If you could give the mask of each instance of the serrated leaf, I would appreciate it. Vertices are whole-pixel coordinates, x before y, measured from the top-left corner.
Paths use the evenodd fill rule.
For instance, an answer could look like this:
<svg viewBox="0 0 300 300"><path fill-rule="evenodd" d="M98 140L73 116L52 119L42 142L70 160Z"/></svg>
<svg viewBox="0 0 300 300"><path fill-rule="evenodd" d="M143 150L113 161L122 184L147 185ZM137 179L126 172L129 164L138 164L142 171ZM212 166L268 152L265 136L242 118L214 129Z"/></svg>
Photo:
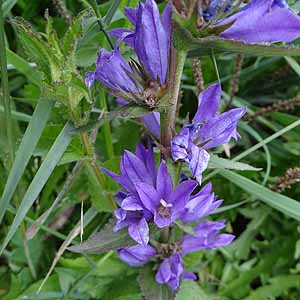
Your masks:
<svg viewBox="0 0 300 300"><path fill-rule="evenodd" d="M188 40L188 48L189 50L188 57L198 57L204 55L211 54L211 49L213 49L215 53L229 52L230 53L240 53L248 55L259 56L300 56L300 47L294 46L283 46L275 45L268 43L264 43L256 44L254 43L248 44L244 42L240 41L225 39L218 37L209 37L197 39L193 38L188 32L187 35L189 38L185 37L185 40Z"/></svg>
<svg viewBox="0 0 300 300"><path fill-rule="evenodd" d="M237 170L244 171L258 171L263 170L260 168L256 168L252 166L245 163L237 162L227 159L221 158L215 155L212 155L209 162L208 168L227 169Z"/></svg>
<svg viewBox="0 0 300 300"><path fill-rule="evenodd" d="M175 295L176 294L165 285L161 285L156 282L155 279L155 273L152 268L152 266L148 264L141 269L138 278L138 280L142 293L146 300L173 300Z"/></svg>
<svg viewBox="0 0 300 300"><path fill-rule="evenodd" d="M89 238L88 240L77 246L72 246L67 249L72 252L81 253L91 253L98 254L113 250L120 248L127 247L136 244L128 235L127 229L122 229L117 232L113 232L114 220L110 220L106 226L99 232Z"/></svg>

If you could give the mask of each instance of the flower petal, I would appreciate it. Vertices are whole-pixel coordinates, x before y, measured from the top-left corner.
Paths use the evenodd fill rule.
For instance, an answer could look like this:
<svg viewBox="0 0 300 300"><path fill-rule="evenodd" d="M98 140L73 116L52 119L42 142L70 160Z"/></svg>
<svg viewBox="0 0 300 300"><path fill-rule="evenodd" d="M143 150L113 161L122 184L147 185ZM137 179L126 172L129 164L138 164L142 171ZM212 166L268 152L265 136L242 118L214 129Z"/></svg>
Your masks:
<svg viewBox="0 0 300 300"><path fill-rule="evenodd" d="M281 41L290 42L300 37L300 18L289 9L284 1L264 0L265 1L258 0L254 0L239 12L221 22L219 25L228 24L234 20L236 20L232 26L231 26L221 34L221 37L230 39L239 40L250 43L261 42L277 42Z"/></svg>
<svg viewBox="0 0 300 300"><path fill-rule="evenodd" d="M146 218L142 218L138 223L134 223L128 226L128 232L131 238L141 245L144 246L145 246L148 244L149 240L149 229L148 224L145 219Z"/></svg>
<svg viewBox="0 0 300 300"><path fill-rule="evenodd" d="M135 267L141 266L148 262L156 253L155 249L148 245L146 246L136 245L131 247L119 249L117 252L121 260L122 260L129 265Z"/></svg>
<svg viewBox="0 0 300 300"><path fill-rule="evenodd" d="M203 123L210 118L215 116L218 110L219 104L220 104L221 96L222 91L220 83L216 83L211 85L198 96L198 108L193 120L193 123Z"/></svg>
<svg viewBox="0 0 300 300"><path fill-rule="evenodd" d="M137 183L135 184L136 190L143 204L147 209L153 213L157 211L156 210L160 203L160 196L153 186L145 183Z"/></svg>

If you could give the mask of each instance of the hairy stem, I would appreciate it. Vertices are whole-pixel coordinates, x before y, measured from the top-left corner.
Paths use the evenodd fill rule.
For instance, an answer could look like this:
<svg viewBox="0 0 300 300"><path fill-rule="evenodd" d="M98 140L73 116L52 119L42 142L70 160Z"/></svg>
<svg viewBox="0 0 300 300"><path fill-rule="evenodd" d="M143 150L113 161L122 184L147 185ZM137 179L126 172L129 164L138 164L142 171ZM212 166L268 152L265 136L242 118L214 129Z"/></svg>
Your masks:
<svg viewBox="0 0 300 300"><path fill-rule="evenodd" d="M7 66L6 50L4 34L5 34L4 23L4 19L2 7L2 0L0 0L0 50L1 72L1 79L3 95L3 100L2 98L4 108L5 116L5 127L8 144L8 148L10 160L10 167L14 159L14 152L13 129L11 113L10 99L8 79Z"/></svg>
<svg viewBox="0 0 300 300"><path fill-rule="evenodd" d="M167 96L163 99L161 104L163 108L161 114L161 142L162 146L166 149L166 153L163 154L166 158L170 156L170 143L173 136L175 129L176 113L180 88L181 79L183 71L185 61L186 57L186 51L178 51L173 48L171 51L171 63L169 81L168 88L168 92Z"/></svg>

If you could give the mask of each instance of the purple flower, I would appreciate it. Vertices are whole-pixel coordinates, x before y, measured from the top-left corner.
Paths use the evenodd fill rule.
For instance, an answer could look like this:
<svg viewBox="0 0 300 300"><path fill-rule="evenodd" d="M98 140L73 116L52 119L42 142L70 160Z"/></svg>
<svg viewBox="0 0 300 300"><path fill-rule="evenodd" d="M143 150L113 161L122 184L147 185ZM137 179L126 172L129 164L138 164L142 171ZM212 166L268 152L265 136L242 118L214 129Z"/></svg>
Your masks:
<svg viewBox="0 0 300 300"><path fill-rule="evenodd" d="M117 253L121 260L122 260L129 265L134 267L138 267L143 265L149 261L156 253L156 250L152 247L148 245L144 246L139 245L135 245L130 247L124 248L118 250Z"/></svg>
<svg viewBox="0 0 300 300"><path fill-rule="evenodd" d="M104 168L101 169L114 180L120 184L126 191L128 193L136 194L136 190L135 183L142 182L154 185L156 181L156 169L153 151L152 145L147 150L142 144L138 144L136 148L136 153L134 154L126 150L124 154L121 158L120 164L120 168L121 174L119 175L108 170Z"/></svg>
<svg viewBox="0 0 300 300"><path fill-rule="evenodd" d="M124 191L118 193L116 197L116 201L120 208L116 209L114 213L115 214L116 222L114 230L117 231L128 226L128 233L133 240L143 246L147 245L149 241L149 232L148 221L152 219L152 214L143 204L140 199L136 189L135 184L141 182L154 185L156 184L156 168L152 146L147 149L142 145L140 143L136 148L136 153L134 154L128 151L122 156L120 164L121 174L119 175L112 172L104 168L101 169L114 180L118 182L124 189Z"/></svg>
<svg viewBox="0 0 300 300"><path fill-rule="evenodd" d="M132 79L133 78L129 75L134 73L131 68L124 59L121 55L117 46L113 51L110 52L105 49L100 49L98 54L98 58L96 64L96 70L91 72L87 72L85 81L86 85L90 88L95 81L99 81L113 91L117 93L122 92L133 93L137 93L139 90L137 86Z"/></svg>
<svg viewBox="0 0 300 300"><path fill-rule="evenodd" d="M223 200L218 200L217 196L212 192L212 187L211 183L206 184L199 192L191 197L185 206L185 208L180 217L181 220L186 223L193 222L197 221L212 213L222 204Z"/></svg>
<svg viewBox="0 0 300 300"><path fill-rule="evenodd" d="M156 281L160 284L166 284L173 290L175 290L179 288L181 278L185 280L196 280L196 276L193 273L185 271L181 255L179 254L173 254L168 258L164 259L162 263L160 265L155 277Z"/></svg>
<svg viewBox="0 0 300 300"><path fill-rule="evenodd" d="M185 254L197 251L204 249L215 249L219 247L225 246L231 243L234 239L234 235L228 234L219 234L219 231L225 227L225 220L219 222L213 221L204 221L195 226L194 231L196 236L190 235L185 235L183 239L182 246L182 253Z"/></svg>
<svg viewBox="0 0 300 300"><path fill-rule="evenodd" d="M213 84L207 88L204 92L199 95L198 100L198 108L193 120L193 123L182 128L180 132L171 140L171 148L172 156L175 161L182 160L189 163L190 170L193 176L200 182L201 182L203 172L207 167L209 160L209 154L207 150L226 143L230 141L232 137L235 140L239 138L236 127L239 120L246 112L245 108L232 109L227 112L218 115L217 112L221 98L221 84Z"/></svg>
<svg viewBox="0 0 300 300"><path fill-rule="evenodd" d="M190 180L181 183L173 190L172 184L172 180L168 172L165 162L163 161L160 166L158 172L156 184L156 188L152 185L145 183L140 182L135 184L136 189L138 193L140 199L144 207L154 215L154 223L160 228L169 226L179 217L188 201L191 194L197 185L197 182Z"/></svg>
<svg viewBox="0 0 300 300"><path fill-rule="evenodd" d="M172 10L170 4L167 5L161 17L156 2L153 0L146 0L146 3L139 2L139 3L136 9L128 8L125 9L126 15L135 28L131 31L127 29L119 28L111 30L110 34L119 39L125 36L123 39L129 46L133 47L141 64L142 64L153 81L158 81L165 86L166 83L168 70L168 66L170 46L171 26Z"/></svg>
<svg viewBox="0 0 300 300"><path fill-rule="evenodd" d="M182 259L182 255L204 249L215 249L219 247L225 246L231 243L234 238L234 236L230 234L219 234L219 231L225 227L225 221L218 222L210 221L204 221L195 226L194 230L195 232L195 236L189 235L185 235L182 240L179 244L181 248L179 252L172 254L170 257L163 260L158 269L156 276L156 281L160 284L167 284L171 289L175 290L179 287L181 279L186 280L196 280L197 278L194 273L189 272L185 271Z"/></svg>
<svg viewBox="0 0 300 300"><path fill-rule="evenodd" d="M300 17L293 13L289 8L285 0L253 0L238 12L216 25L225 25L234 22L229 28L222 32L220 36L225 38L243 41L248 43L263 42L278 42L282 41L286 42L290 42L300 37Z"/></svg>

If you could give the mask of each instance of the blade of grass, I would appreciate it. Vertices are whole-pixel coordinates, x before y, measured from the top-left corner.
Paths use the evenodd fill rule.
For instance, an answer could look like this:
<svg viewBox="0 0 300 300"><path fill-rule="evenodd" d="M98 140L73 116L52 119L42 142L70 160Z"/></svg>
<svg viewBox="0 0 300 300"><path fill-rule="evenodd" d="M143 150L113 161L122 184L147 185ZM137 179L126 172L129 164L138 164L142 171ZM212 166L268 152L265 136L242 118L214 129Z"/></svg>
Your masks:
<svg viewBox="0 0 300 300"><path fill-rule="evenodd" d="M16 232L19 226L23 220L27 213L30 208L36 199L52 173L55 167L64 153L70 143L75 132L74 127L70 122L67 122L49 151L45 159L42 164L31 183L23 198L20 206L12 224L9 230L1 247L0 252L0 256Z"/></svg>
<svg viewBox="0 0 300 300"><path fill-rule="evenodd" d="M6 53L5 38L4 18L3 13L3 4L2 0L0 2L0 53L1 75L1 81L3 97L2 96L3 101L5 120L5 127L10 163L10 167L14 159L14 150L15 152L14 146L13 127L11 113L10 95L9 88L8 80L7 63Z"/></svg>
<svg viewBox="0 0 300 300"><path fill-rule="evenodd" d="M14 66L19 72L23 74L31 81L35 84L39 86L41 83L41 78L39 74L28 62L18 55L12 51L8 49L6 49L7 60L8 64L10 64Z"/></svg>
<svg viewBox="0 0 300 300"><path fill-rule="evenodd" d="M7 1L2 1L4 2L0 1L2 2L2 6L3 16L6 17L10 11L17 2L17 0L5 0Z"/></svg>
<svg viewBox="0 0 300 300"><path fill-rule="evenodd" d="M286 215L300 221L300 202L288 197L272 191L266 188L259 184L258 184L243 176L228 170L222 170L218 173L222 176L241 188L242 189L252 195L266 204L276 209Z"/></svg>
<svg viewBox="0 0 300 300"><path fill-rule="evenodd" d="M31 116L24 113L13 110L11 111L12 115L11 114L12 118L18 121L26 122L26 123L30 122L31 118ZM0 112L1 114L4 113L4 108L1 104L0 106Z"/></svg>
<svg viewBox="0 0 300 300"><path fill-rule="evenodd" d="M37 292L37 294L39 294L52 272L60 258L71 243L80 233L81 231L81 226L85 227L97 216L98 212L97 210L92 207L84 214L83 220L83 224L82 225L80 220L69 234L67 238L60 247L56 255L48 272L46 276L42 282Z"/></svg>
<svg viewBox="0 0 300 300"><path fill-rule="evenodd" d="M110 24L112 20L114 15L119 7L119 6L122 1L123 0L114 0L112 3L112 4L109 9L104 19L104 23L107 25L109 25Z"/></svg>
<svg viewBox="0 0 300 300"><path fill-rule="evenodd" d="M269 143L282 135L295 128L299 126L300 126L300 120L297 120L291 124L275 133L267 138L258 143L247 150L238 155L231 160L234 161L238 161L247 156L258 149ZM220 172L219 170L216 170L207 175L203 180L205 181L214 176Z"/></svg>
<svg viewBox="0 0 300 300"><path fill-rule="evenodd" d="M44 224L50 215L53 211L60 203L62 201L66 194L70 189L74 181L77 177L79 174L81 170L83 165L83 161L78 161L80 162L77 162L73 169L71 173L68 177L62 189L58 194L55 200L52 204L50 208L45 211L27 231L26 236L28 240L33 238L38 232L41 227L40 226Z"/></svg>
<svg viewBox="0 0 300 300"><path fill-rule="evenodd" d="M41 99L38 103L31 120L21 141L20 145L16 154L16 157L6 183L0 203L0 223L1 223L6 210L13 195L15 191L19 181L29 161L36 146L49 117L51 112L54 105L54 101L47 99Z"/></svg>

